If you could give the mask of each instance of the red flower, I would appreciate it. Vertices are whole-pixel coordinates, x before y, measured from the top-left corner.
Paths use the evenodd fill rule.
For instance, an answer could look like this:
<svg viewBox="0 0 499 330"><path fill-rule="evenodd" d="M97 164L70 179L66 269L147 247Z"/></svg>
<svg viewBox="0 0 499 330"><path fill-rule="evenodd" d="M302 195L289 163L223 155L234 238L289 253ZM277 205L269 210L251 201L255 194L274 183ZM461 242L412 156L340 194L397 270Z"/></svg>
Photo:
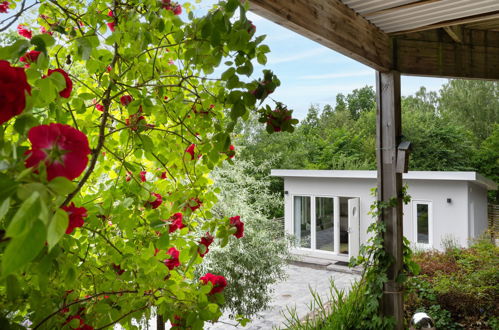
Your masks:
<svg viewBox="0 0 499 330"><path fill-rule="evenodd" d="M189 204L187 205L191 210L193 212L202 206L203 203L197 197L195 198L191 198ZM192 204L191 200L192 201L196 204L192 205L190 204Z"/></svg>
<svg viewBox="0 0 499 330"><path fill-rule="evenodd" d="M32 167L37 166L40 162L44 162L47 170L47 177L49 181L58 176L63 176L71 180L75 179L83 172L87 165L90 151L88 140L84 133L70 126L57 123L56 124L42 125L31 128L28 133L28 137L33 147L25 153L30 156L25 161L26 167Z"/></svg>
<svg viewBox="0 0 499 330"><path fill-rule="evenodd" d="M192 161L195 157L194 156L194 151L196 147L196 145L195 144L191 144L185 151L185 152L190 154L191 155L191 159Z"/></svg>
<svg viewBox="0 0 499 330"><path fill-rule="evenodd" d="M235 216L230 218L230 223L231 225L236 227L236 233L234 233L234 236L237 238L242 238L244 235L244 223L240 220L240 216Z"/></svg>
<svg viewBox="0 0 499 330"><path fill-rule="evenodd" d="M165 266L166 266L170 269L168 270L172 270L176 267L180 266L180 262L178 258L179 256L179 251L174 247L173 247L168 250L167 254L171 256L170 259L165 259L164 262Z"/></svg>
<svg viewBox="0 0 499 330"><path fill-rule="evenodd" d="M167 177L167 172L162 172L160 176L161 179L166 179Z"/></svg>
<svg viewBox="0 0 499 330"><path fill-rule="evenodd" d="M234 158L235 154L235 149L234 145L230 145L229 147L229 151L225 153L227 154L227 155L230 159Z"/></svg>
<svg viewBox="0 0 499 330"><path fill-rule="evenodd" d="M4 1L0 3L0 13L8 13L9 6L9 2L5 1Z"/></svg>
<svg viewBox="0 0 499 330"><path fill-rule="evenodd" d="M159 248L155 248L154 255L155 256L157 256L157 253L161 250Z"/></svg>
<svg viewBox="0 0 499 330"><path fill-rule="evenodd" d="M163 200L161 195L156 193L153 193L151 194L157 198L153 201L152 202L150 201L147 203L152 207L150 208L155 209L157 208L161 205Z"/></svg>
<svg viewBox="0 0 499 330"><path fill-rule="evenodd" d="M32 31L31 31L27 29L21 24L19 26L18 24L17 30L18 34L28 39L31 39L32 37Z"/></svg>
<svg viewBox="0 0 499 330"><path fill-rule="evenodd" d="M148 172L144 171L140 171L140 177L142 182L146 182L146 173Z"/></svg>
<svg viewBox="0 0 499 330"><path fill-rule="evenodd" d="M120 103L124 106L126 106L133 101L133 97L130 95L124 95L120 97Z"/></svg>
<svg viewBox="0 0 499 330"><path fill-rule="evenodd" d="M76 227L82 227L84 224L84 217L87 217L87 212L86 208L82 207L76 207L74 203L73 202L68 206L63 206L62 209L66 211L69 217L69 221L68 226L66 230L66 234L71 234Z"/></svg>
<svg viewBox="0 0 499 330"><path fill-rule="evenodd" d="M140 121L144 120L145 122L145 117L143 116L139 116L139 111L138 113L130 115L130 117L126 119L125 120L125 124L130 127L131 130L136 131L139 127L139 125Z"/></svg>
<svg viewBox="0 0 499 330"><path fill-rule="evenodd" d="M256 26L251 22L253 21L248 21L249 25L249 28L247 30L248 33L251 34L255 33L256 31Z"/></svg>
<svg viewBox="0 0 499 330"><path fill-rule="evenodd" d="M126 270L122 269L120 265L117 265L113 263L112 266L114 270L119 276L123 274L125 271Z"/></svg>
<svg viewBox="0 0 499 330"><path fill-rule="evenodd" d="M179 316L178 315L174 315L174 320L170 320L171 326L174 327L180 327L184 328L184 323L183 319Z"/></svg>
<svg viewBox="0 0 499 330"><path fill-rule="evenodd" d="M40 33L45 34L53 35L53 32L51 31L46 30L46 28L42 26L40 28Z"/></svg>
<svg viewBox="0 0 499 330"><path fill-rule="evenodd" d="M206 248L204 253L201 252L201 248L198 248L198 252L200 256L200 257L204 257L209 251L209 247L213 242L214 241L214 237L207 232L201 239L199 244L202 245L206 246L204 247Z"/></svg>
<svg viewBox="0 0 499 330"><path fill-rule="evenodd" d="M162 0L162 7L167 10L171 10L172 11L174 15L180 15L182 12L182 7L177 3L171 3L171 0Z"/></svg>
<svg viewBox="0 0 499 330"><path fill-rule="evenodd" d="M183 214L179 212L180 213L176 213L169 218L168 221L172 222L171 223L169 226L169 233L171 233L177 230L177 229L181 229L185 227L185 225L183 222Z"/></svg>
<svg viewBox="0 0 499 330"><path fill-rule="evenodd" d="M105 111L104 110L104 106L100 104L96 104L95 106L96 110L100 111L101 112Z"/></svg>
<svg viewBox="0 0 499 330"><path fill-rule="evenodd" d="M108 73L111 72L112 68L109 64L106 69L106 70Z"/></svg>
<svg viewBox="0 0 499 330"><path fill-rule="evenodd" d="M27 52L24 56L20 57L20 62L29 63L36 62L41 52L39 51L32 50L32 51Z"/></svg>
<svg viewBox="0 0 499 330"><path fill-rule="evenodd" d="M129 182L131 180L132 174L131 172L127 172L126 178L126 182Z"/></svg>
<svg viewBox="0 0 499 330"><path fill-rule="evenodd" d="M110 23L106 23L111 32L114 32L115 30L115 22L108 22Z"/></svg>
<svg viewBox="0 0 499 330"><path fill-rule="evenodd" d="M10 63L6 61L0 60L0 125L23 112L26 104L26 92L31 95L31 86L27 83L27 79L25 71L23 68L11 67Z"/></svg>
<svg viewBox="0 0 499 330"><path fill-rule="evenodd" d="M49 68L47 76L49 76L55 72L58 72L62 74L64 78L66 83L66 87L61 91L59 93L60 96L64 98L69 98L72 91L73 85L73 84L68 74L63 70L59 68L53 70Z"/></svg>
<svg viewBox="0 0 499 330"><path fill-rule="evenodd" d="M112 32L116 31L115 30L115 23L114 21L112 22L107 23L107 25ZM111 10L108 12L108 16L110 17L114 17L114 15L112 11Z"/></svg>
<svg viewBox="0 0 499 330"><path fill-rule="evenodd" d="M207 284L208 282L212 283L213 286L209 294L213 294L222 292L226 286L227 284L225 277L208 273L206 275L200 278L200 280L203 284Z"/></svg>

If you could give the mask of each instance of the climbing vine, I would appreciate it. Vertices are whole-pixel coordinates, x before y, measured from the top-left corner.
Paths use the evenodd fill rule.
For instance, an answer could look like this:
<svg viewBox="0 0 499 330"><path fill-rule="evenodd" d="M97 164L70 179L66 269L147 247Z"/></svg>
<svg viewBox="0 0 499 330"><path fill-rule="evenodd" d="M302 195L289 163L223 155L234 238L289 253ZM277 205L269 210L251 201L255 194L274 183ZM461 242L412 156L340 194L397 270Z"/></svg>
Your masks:
<svg viewBox="0 0 499 330"><path fill-rule="evenodd" d="M383 293L384 285L388 279L386 275L388 270L393 262L393 257L389 256L384 249L384 234L386 230L386 225L382 222L377 220L368 227L368 233L371 235L366 244L361 246L359 256L351 259L350 266L361 266L363 270L361 282L364 288L364 306L362 306L362 316L358 324L364 329L393 329L394 319L384 317L379 314L380 303ZM398 275L397 282L403 285L407 278L407 274L415 274L419 273L419 266L412 259L412 253L409 240L403 236L403 269ZM384 210L397 206L398 198L394 197L387 201L381 201L377 200L371 205L369 214L375 219L379 219ZM407 194L407 185L402 188L402 202L407 205L412 198ZM377 196L377 188L372 189L372 196Z"/></svg>

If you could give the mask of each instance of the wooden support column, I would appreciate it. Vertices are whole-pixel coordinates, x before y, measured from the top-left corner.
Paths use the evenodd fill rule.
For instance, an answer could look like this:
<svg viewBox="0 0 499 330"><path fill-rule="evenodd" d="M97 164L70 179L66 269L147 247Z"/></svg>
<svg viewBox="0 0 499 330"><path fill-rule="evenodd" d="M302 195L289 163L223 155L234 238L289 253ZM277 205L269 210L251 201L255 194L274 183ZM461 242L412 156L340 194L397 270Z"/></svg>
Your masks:
<svg viewBox="0 0 499 330"><path fill-rule="evenodd" d="M387 202L394 198L398 199L395 207L385 208L380 217L387 227L384 238L384 248L387 254L393 258L393 262L387 273L388 281L385 285L381 305L381 314L387 316L393 316L396 321L396 329L403 329L403 302L402 289L396 279L402 269L402 241L403 237L402 228L402 174L397 172L397 147L400 143L401 131L401 108L400 73L396 71L376 72L377 106L377 176L378 200Z"/></svg>

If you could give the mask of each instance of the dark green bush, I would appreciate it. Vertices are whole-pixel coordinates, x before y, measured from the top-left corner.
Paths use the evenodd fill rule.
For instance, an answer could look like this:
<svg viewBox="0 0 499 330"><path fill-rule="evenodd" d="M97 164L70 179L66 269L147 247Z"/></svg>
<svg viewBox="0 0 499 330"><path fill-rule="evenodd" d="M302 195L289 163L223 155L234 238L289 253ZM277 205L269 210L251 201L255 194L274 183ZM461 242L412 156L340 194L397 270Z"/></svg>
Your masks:
<svg viewBox="0 0 499 330"><path fill-rule="evenodd" d="M499 298L499 248L493 245L490 241L485 239L477 242L467 249L450 248L445 252L430 251L417 254L414 259L421 267L421 273L411 278L407 285L406 310L406 317L409 318L414 312L423 310L429 313L437 322L437 328L448 329L470 328L489 329L496 329L499 312L497 305Z"/></svg>

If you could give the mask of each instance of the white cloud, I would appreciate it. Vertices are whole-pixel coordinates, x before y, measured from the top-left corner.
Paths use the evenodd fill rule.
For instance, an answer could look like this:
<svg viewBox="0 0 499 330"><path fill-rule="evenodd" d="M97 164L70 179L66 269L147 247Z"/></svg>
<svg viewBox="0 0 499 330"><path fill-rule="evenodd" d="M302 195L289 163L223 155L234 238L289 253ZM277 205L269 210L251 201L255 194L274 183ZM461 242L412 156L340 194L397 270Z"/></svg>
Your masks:
<svg viewBox="0 0 499 330"><path fill-rule="evenodd" d="M338 73L333 73L317 75L308 75L300 77L299 79L310 80L314 80L331 79L338 78L359 77L371 75L373 75L374 74L374 70L370 69L372 70L360 70L348 72Z"/></svg>
<svg viewBox="0 0 499 330"><path fill-rule="evenodd" d="M276 64L296 61L304 59L311 57L330 51L326 48L322 47L319 47L298 53L285 57L274 58L275 54L274 52L273 57L271 52L271 58L269 58L268 64L271 65Z"/></svg>

